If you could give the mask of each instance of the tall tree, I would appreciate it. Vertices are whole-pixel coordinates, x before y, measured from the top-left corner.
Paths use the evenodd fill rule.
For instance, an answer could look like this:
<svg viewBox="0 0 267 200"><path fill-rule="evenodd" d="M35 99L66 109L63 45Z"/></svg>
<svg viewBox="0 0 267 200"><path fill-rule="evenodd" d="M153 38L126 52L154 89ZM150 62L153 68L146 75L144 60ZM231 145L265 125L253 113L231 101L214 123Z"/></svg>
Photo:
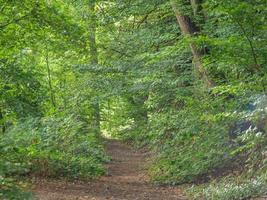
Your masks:
<svg viewBox="0 0 267 200"><path fill-rule="evenodd" d="M179 0L179 2L176 0L171 0L171 4L174 11L180 28L183 34L184 35L190 38L192 38L200 34L200 29L198 25L194 22L190 16L190 10L188 13L188 7L190 6L190 2L186 0ZM200 47L194 42L190 42L190 48L193 56L193 60L196 72L208 87L214 86L214 83L208 75L206 70L204 69L203 58L204 54L204 50ZM200 4L200 0L191 0L192 8L193 6L193 11L196 16L199 11Z"/></svg>
<svg viewBox="0 0 267 200"><path fill-rule="evenodd" d="M96 41L96 34L97 20L95 10L95 0L89 0L88 4L89 10L89 39L90 57L90 61L91 65L98 65L98 53ZM96 99L93 103L93 115L94 119L93 126L96 132L96 133L100 133L100 108L99 101Z"/></svg>

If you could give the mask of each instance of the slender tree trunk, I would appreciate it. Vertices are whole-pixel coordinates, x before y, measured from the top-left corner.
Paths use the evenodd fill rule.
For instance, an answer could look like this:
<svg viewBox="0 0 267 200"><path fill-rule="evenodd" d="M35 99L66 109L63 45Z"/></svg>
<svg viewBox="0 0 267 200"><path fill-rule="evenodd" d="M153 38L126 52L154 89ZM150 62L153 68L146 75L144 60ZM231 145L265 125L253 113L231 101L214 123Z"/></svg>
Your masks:
<svg viewBox="0 0 267 200"><path fill-rule="evenodd" d="M2 111L0 109L0 125L3 127L1 129L2 133L5 133L6 128L5 125L4 120L3 122L4 118Z"/></svg>
<svg viewBox="0 0 267 200"><path fill-rule="evenodd" d="M251 54L253 59L254 65L253 64L252 69L253 71L257 70L256 71L260 70L259 65L257 60L257 56L255 48L253 44L253 40L252 39L247 32L243 26L238 20L239 19L236 19L232 16L231 16L232 20L238 25L242 32L244 36L247 40L249 44L251 50Z"/></svg>
<svg viewBox="0 0 267 200"><path fill-rule="evenodd" d="M175 0L171 0L171 4L176 16L176 18L180 27L182 34L188 37L194 37L200 33L200 29L199 28L188 15L184 13L183 9L178 6L176 1ZM190 47L193 57L194 66L197 73L206 85L206 86L210 87L214 86L214 82L209 78L207 73L205 69L204 70L203 62L204 50L200 47L198 47L194 42L190 42ZM197 14L199 7L198 9L197 3L200 2L196 0L192 0L190 4L194 5L194 9L193 9ZM185 0L180 0L186 5L189 3Z"/></svg>
<svg viewBox="0 0 267 200"><path fill-rule="evenodd" d="M201 11L201 2L203 1L199 0L190 0L191 5L193 9L194 16L198 16Z"/></svg>
<svg viewBox="0 0 267 200"><path fill-rule="evenodd" d="M66 74L64 74L63 85L63 89L64 93L63 98L64 109L66 112L67 106L67 97L66 99L67 95L67 88L66 87L67 83L66 78Z"/></svg>
<svg viewBox="0 0 267 200"><path fill-rule="evenodd" d="M56 108L55 95L53 89L51 74L51 71L49 61L49 57L48 50L46 47L46 57L45 55L46 64L47 72L48 84L50 92L50 97L51 103L54 108Z"/></svg>
<svg viewBox="0 0 267 200"><path fill-rule="evenodd" d="M97 65L98 63L98 54L96 42L96 26L97 26L96 22L95 5L95 0L89 0L88 4L89 6L89 39L90 57L90 63L93 65ZM96 133L100 133L100 122L101 118L100 113L100 107L99 102L97 99L93 104L93 112L94 120L93 125L96 132Z"/></svg>

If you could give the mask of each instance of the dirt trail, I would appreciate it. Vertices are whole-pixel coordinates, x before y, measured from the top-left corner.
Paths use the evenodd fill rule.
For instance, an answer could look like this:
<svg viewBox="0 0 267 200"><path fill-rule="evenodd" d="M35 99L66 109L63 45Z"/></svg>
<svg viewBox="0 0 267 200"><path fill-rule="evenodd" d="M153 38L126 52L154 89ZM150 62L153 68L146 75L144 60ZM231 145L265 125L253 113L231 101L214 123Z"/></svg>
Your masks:
<svg viewBox="0 0 267 200"><path fill-rule="evenodd" d="M39 181L35 188L39 200L184 200L179 189L174 187L161 187L150 184L145 174L145 162L147 155L136 151L126 145L114 140L108 140L106 149L108 154L112 157L112 162L106 166L109 175L104 176L97 180L90 182L80 182L70 183L59 181L51 181L45 180Z"/></svg>

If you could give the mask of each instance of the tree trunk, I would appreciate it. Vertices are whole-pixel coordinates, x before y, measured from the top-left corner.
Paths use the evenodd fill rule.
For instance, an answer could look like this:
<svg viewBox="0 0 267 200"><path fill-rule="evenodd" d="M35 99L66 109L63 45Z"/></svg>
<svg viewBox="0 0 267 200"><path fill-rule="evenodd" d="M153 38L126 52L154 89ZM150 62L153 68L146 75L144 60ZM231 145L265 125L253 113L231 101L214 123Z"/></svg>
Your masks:
<svg viewBox="0 0 267 200"><path fill-rule="evenodd" d="M98 63L98 54L96 42L96 28L97 24L96 23L95 4L95 0L89 0L88 4L89 8L89 40L90 58L90 63L93 65L97 65ZM100 134L100 107L99 102L97 99L93 104L93 122L93 126L96 133Z"/></svg>
<svg viewBox="0 0 267 200"><path fill-rule="evenodd" d="M49 56L47 46L46 48L46 57L45 55L46 64L47 72L48 84L50 92L50 97L51 103L54 108L56 108L56 104L55 97L52 84L51 71L49 63Z"/></svg>
<svg viewBox="0 0 267 200"><path fill-rule="evenodd" d="M180 27L182 34L188 37L194 37L200 33L200 29L199 28L192 20L188 15L184 13L183 9L180 8L177 4L175 0L171 0L171 4L176 16L176 18ZM209 78L207 73L203 66L203 62L202 59L204 55L204 50L200 47L198 47L194 42L190 42L190 47L193 57L194 66L196 71L199 76L208 87L210 87L214 86L214 82ZM198 12L198 8L197 3L200 1L196 0L191 0L191 2L194 8L193 7L194 12ZM184 5L188 5L186 0L182 0L183 1Z"/></svg>
<svg viewBox="0 0 267 200"><path fill-rule="evenodd" d="M2 127L1 128L1 132L4 133L5 133L6 128L5 123L3 120L4 120L4 117L2 112L0 109L0 124Z"/></svg>
<svg viewBox="0 0 267 200"><path fill-rule="evenodd" d="M203 1L199 0L190 0L191 5L193 9L194 16L198 16L202 9L201 8L201 2Z"/></svg>

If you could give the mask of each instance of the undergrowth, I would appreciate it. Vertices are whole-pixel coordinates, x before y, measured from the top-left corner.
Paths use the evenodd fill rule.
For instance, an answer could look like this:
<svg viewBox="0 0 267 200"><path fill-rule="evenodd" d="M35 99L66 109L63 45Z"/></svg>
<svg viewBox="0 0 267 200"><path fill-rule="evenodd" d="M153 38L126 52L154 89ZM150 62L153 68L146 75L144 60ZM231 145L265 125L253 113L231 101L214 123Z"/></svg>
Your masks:
<svg viewBox="0 0 267 200"><path fill-rule="evenodd" d="M267 192L266 172L267 166L266 103L266 95L255 95L250 97L242 96L242 101L237 98L222 104L224 109L214 106L219 103L208 100L209 104L205 104L206 99L197 104L196 100L191 100L195 106L190 105L190 110L185 109L178 112L172 112L172 117L167 118L162 122L164 115L170 116L170 113L164 113L157 116L155 120L165 123L164 129L151 129L155 132L154 142L161 145L156 145L155 151L159 152L150 170L151 179L157 183L174 184L192 183L199 186L194 186L187 190L188 194L192 199L215 200L242 200L257 196ZM253 106L253 110L247 108ZM218 181L209 182L214 179Z"/></svg>
<svg viewBox="0 0 267 200"><path fill-rule="evenodd" d="M39 119L35 118L25 119L12 127L5 134L1 136L0 145L0 175L1 179L0 188L0 193L4 199L13 199L12 195L27 195L27 193L22 192L20 184L16 184L17 181L9 178L10 177L33 176L49 177L53 178L60 177L64 177L72 179L90 179L101 175L105 172L102 163L108 160L105 155L103 147L98 137L92 133L88 133L85 122L81 122L75 116L64 116L64 118L55 116ZM23 199L24 197L19 198Z"/></svg>
<svg viewBox="0 0 267 200"><path fill-rule="evenodd" d="M219 181L214 181L208 184L206 184L198 186L193 185L195 186L189 187L186 191L187 195L191 198L189 199L198 200L239 200L250 199L257 196L267 192L267 183L266 174L258 177L252 178L239 178L235 177L225 178Z"/></svg>

